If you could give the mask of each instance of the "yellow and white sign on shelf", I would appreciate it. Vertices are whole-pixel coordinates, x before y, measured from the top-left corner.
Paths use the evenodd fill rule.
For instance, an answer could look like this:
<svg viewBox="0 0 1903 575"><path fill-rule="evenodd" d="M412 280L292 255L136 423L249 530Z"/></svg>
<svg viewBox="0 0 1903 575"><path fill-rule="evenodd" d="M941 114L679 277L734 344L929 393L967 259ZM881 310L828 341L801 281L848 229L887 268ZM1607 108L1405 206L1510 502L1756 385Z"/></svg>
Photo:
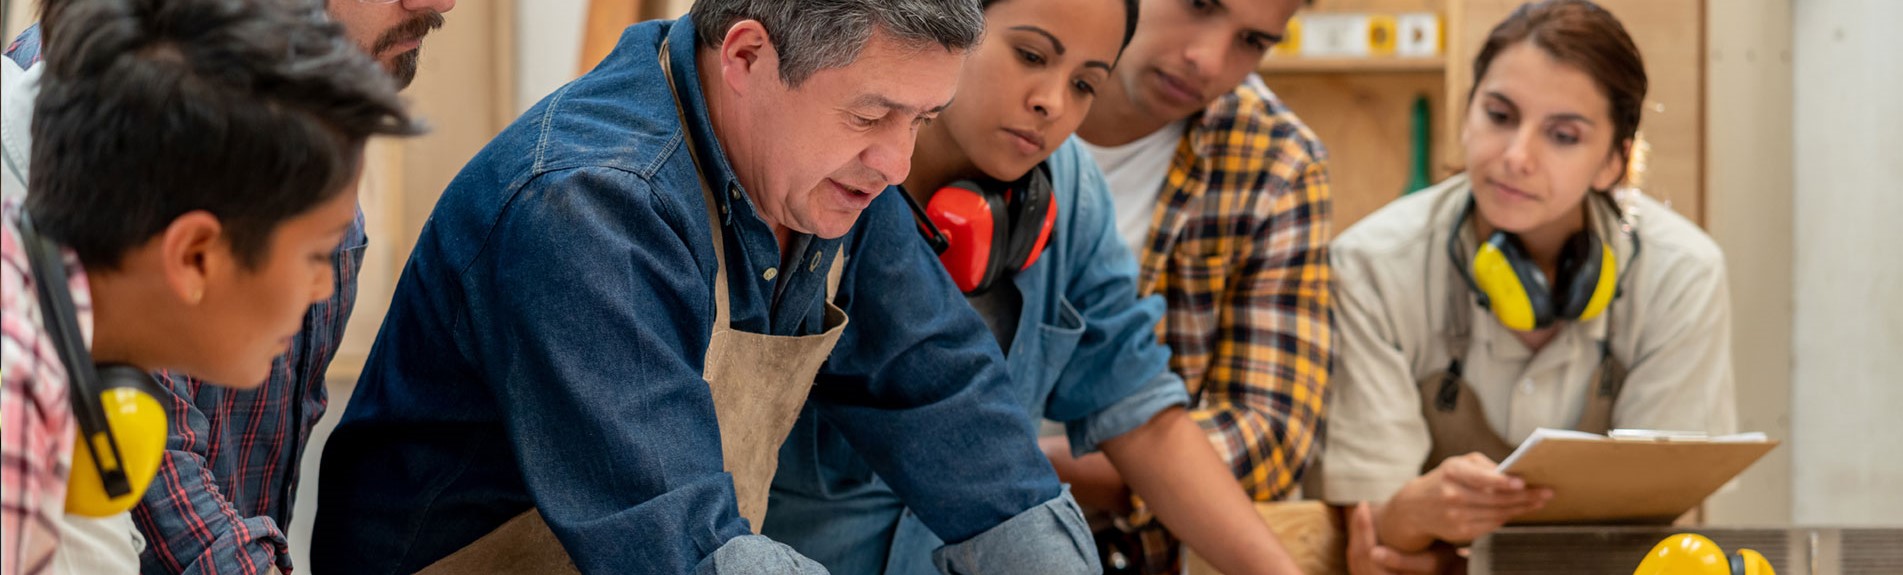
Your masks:
<svg viewBox="0 0 1903 575"><path fill-rule="evenodd" d="M1356 13L1314 13L1303 17L1303 29L1299 53L1305 57L1359 57L1369 55L1368 31L1369 27L1369 15Z"/></svg>
<svg viewBox="0 0 1903 575"><path fill-rule="evenodd" d="M1394 55L1396 48L1397 22L1395 17L1385 14L1372 14L1368 18L1366 33L1367 54L1378 56Z"/></svg>
<svg viewBox="0 0 1903 575"><path fill-rule="evenodd" d="M1439 53L1439 17L1432 13L1410 13L1397 15L1380 13L1312 13L1292 19L1284 44L1271 52L1276 55L1333 58L1375 57L1396 55L1409 56L1432 56Z"/></svg>
<svg viewBox="0 0 1903 575"><path fill-rule="evenodd" d="M1428 57L1437 56L1441 53L1443 43L1442 28L1438 14L1429 12L1402 13L1394 18L1397 31L1395 54L1404 57Z"/></svg>

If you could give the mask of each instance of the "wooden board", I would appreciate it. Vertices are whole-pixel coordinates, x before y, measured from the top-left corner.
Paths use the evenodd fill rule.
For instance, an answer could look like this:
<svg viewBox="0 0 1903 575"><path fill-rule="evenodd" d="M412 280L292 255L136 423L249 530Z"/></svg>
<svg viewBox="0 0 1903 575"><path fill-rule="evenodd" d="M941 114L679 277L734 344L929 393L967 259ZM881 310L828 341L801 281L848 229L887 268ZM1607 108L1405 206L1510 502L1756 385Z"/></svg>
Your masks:
<svg viewBox="0 0 1903 575"><path fill-rule="evenodd" d="M1271 74L1263 77L1266 83L1318 136L1328 151L1333 207L1333 231L1337 236L1358 220L1406 193L1410 156L1410 116L1415 96L1428 97L1430 115L1440 109L1439 102L1444 96L1441 74L1434 72L1366 74L1334 73L1306 74Z"/></svg>
<svg viewBox="0 0 1903 575"><path fill-rule="evenodd" d="M1343 575L1347 574L1345 526L1337 515L1324 504L1317 501L1288 502L1255 504L1257 512L1270 526L1306 575ZM1185 550L1187 572L1191 575L1221 575L1215 569L1192 551Z"/></svg>

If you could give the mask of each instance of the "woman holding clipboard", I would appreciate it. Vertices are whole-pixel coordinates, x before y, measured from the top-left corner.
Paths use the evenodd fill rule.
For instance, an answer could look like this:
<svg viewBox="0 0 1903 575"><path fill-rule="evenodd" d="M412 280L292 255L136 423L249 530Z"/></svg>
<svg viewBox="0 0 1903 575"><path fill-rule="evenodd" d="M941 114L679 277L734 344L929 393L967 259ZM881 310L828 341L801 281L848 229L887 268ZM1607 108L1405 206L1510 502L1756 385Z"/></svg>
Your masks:
<svg viewBox="0 0 1903 575"><path fill-rule="evenodd" d="M1349 563L1356 573L1439 572L1453 557L1451 550L1543 506L1554 494L1498 472L1496 463L1538 427L1602 432L1621 427L1729 433L1736 427L1730 348L1730 313L1723 256L1714 242L1693 223L1637 191L1621 190L1632 156L1648 81L1640 54L1621 24L1605 10L1585 0L1550 0L1523 6L1493 29L1474 62L1474 82L1461 132L1468 171L1397 201L1353 226L1332 244L1339 341L1331 419L1313 496L1351 509Z"/></svg>

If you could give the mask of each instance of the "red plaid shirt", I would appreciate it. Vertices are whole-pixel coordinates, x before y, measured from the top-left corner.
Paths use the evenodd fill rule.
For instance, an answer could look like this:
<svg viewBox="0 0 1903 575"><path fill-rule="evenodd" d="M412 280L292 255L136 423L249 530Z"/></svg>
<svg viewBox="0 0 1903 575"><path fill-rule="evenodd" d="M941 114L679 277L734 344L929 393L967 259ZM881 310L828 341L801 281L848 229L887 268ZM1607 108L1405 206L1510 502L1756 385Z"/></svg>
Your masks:
<svg viewBox="0 0 1903 575"><path fill-rule="evenodd" d="M0 539L0 575L23 575L44 572L50 566L59 541L58 524L63 513L76 425L69 402L67 373L59 357L56 343L45 330L29 260L17 230L18 204L10 199L4 207L4 235L0 237L0 344L0 442ZM90 335L92 325L90 292L85 273L68 252L69 288L78 314L77 321L81 331Z"/></svg>

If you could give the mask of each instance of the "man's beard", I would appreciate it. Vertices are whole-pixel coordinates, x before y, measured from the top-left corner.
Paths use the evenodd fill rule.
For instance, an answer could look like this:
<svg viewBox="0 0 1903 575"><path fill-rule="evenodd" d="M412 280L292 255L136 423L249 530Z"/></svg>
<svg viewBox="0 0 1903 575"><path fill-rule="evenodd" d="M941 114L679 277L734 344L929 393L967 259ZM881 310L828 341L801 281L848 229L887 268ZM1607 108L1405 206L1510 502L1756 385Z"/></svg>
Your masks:
<svg viewBox="0 0 1903 575"><path fill-rule="evenodd" d="M397 56L385 69L395 81L399 90L406 89L412 82L416 75L420 58L420 46L417 50L413 50Z"/></svg>
<svg viewBox="0 0 1903 575"><path fill-rule="evenodd" d="M384 33L376 42L371 53L379 55L400 43L411 40L421 41L429 32L441 28L444 24L444 16L439 12L431 10L417 15ZM408 87L415 77L419 63L421 46L396 56L385 68L398 85L399 89Z"/></svg>

